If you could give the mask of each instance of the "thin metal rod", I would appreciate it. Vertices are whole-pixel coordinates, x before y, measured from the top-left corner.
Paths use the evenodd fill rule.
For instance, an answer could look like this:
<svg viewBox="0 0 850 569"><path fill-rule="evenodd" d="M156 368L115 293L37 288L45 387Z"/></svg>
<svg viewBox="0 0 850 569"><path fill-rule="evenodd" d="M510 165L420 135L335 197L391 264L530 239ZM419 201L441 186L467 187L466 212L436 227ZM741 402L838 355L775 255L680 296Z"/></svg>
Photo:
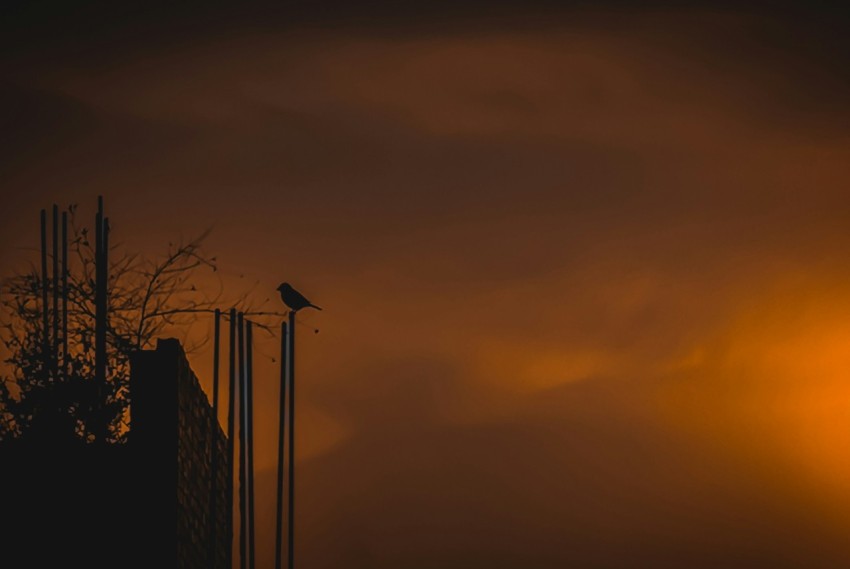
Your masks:
<svg viewBox="0 0 850 569"><path fill-rule="evenodd" d="M276 500L275 553L275 569L282 569L282 542L283 508L284 457L284 447L286 411L286 398L287 340L287 322L281 322L280 366L279 409L278 442Z"/></svg>
<svg viewBox="0 0 850 569"><path fill-rule="evenodd" d="M103 292L100 298L102 304L101 309L101 320L100 350L99 350L101 361L100 371L103 389L107 394L108 368L108 352L107 335L109 327L108 297L109 265L109 249L110 223L108 217L103 217L103 224L102 279L102 288ZM108 417L104 417L103 421L103 440L105 441L108 434ZM106 397L101 397L101 403L106 407Z"/></svg>
<svg viewBox="0 0 850 569"><path fill-rule="evenodd" d="M96 338L95 345L96 349L95 362L95 370L96 380L100 382L100 364L99 355L97 351L99 345L100 323L101 316L100 311L101 275L103 228L103 202L102 197L98 197L98 210L96 214L95 233L95 334Z"/></svg>
<svg viewBox="0 0 850 569"><path fill-rule="evenodd" d="M42 370L45 381L47 380L49 367L49 354L50 348L49 329L48 278L47 251L47 229L46 210L42 209L40 213L41 260L42 314Z"/></svg>
<svg viewBox="0 0 850 569"><path fill-rule="evenodd" d="M95 374L97 394L97 419L96 438L101 442L105 441L107 433L107 422L104 415L106 388L106 363L107 289L108 275L107 271L108 257L108 220L104 217L103 204L103 196L98 196L98 211L96 217L96 286L95 297L96 301L95 312Z"/></svg>
<svg viewBox="0 0 850 569"><path fill-rule="evenodd" d="M67 212L62 211L62 258L61 260L62 266L62 352L63 356L62 371L63 376L67 379L69 362L68 345L68 278L69 274L68 261L68 217Z"/></svg>
<svg viewBox="0 0 850 569"><path fill-rule="evenodd" d="M247 414L246 418L247 428L247 468L248 490L248 556L250 569L255 569L255 510L254 467L254 428L253 405L253 343L252 324L251 320L246 320L246 406Z"/></svg>
<svg viewBox="0 0 850 569"><path fill-rule="evenodd" d="M214 315L213 386L212 407L210 422L210 504L209 552L208 565L211 569L216 568L217 528L219 517L217 503L218 493L217 488L218 476L218 441L219 423L218 418L219 396L219 371L220 349L220 325L221 311L216 309Z"/></svg>
<svg viewBox="0 0 850 569"><path fill-rule="evenodd" d="M59 235L59 218L58 205L54 204L52 208L52 278L53 276L52 290L53 294L52 303L53 339L51 353L51 360L53 375L53 382L58 381L59 373L59 326L60 322L59 299Z"/></svg>
<svg viewBox="0 0 850 569"><path fill-rule="evenodd" d="M220 350L220 339L221 333L220 329L221 313L220 309L215 309L214 316L214 333L213 378L213 396L212 401L213 417L215 420L214 427L218 427L219 395L219 386Z"/></svg>
<svg viewBox="0 0 850 569"><path fill-rule="evenodd" d="M232 562L233 550L234 486L235 451L235 417L236 385L236 309L231 309L229 313L229 361L227 435L227 444L228 462L227 495L228 499L227 508L227 526L230 530L227 540L227 564L228 568Z"/></svg>
<svg viewBox="0 0 850 569"><path fill-rule="evenodd" d="M295 394L295 319L296 311L289 311L289 343L288 356L289 382L289 462L288 515L288 569L294 569L295 503Z"/></svg>
<svg viewBox="0 0 850 569"><path fill-rule="evenodd" d="M240 311L237 324L238 332L239 394L239 482L239 500L240 522L239 543L240 569L247 569L247 513L246 509L247 491L245 477L246 463L245 392L245 371L244 367L245 357L244 318Z"/></svg>

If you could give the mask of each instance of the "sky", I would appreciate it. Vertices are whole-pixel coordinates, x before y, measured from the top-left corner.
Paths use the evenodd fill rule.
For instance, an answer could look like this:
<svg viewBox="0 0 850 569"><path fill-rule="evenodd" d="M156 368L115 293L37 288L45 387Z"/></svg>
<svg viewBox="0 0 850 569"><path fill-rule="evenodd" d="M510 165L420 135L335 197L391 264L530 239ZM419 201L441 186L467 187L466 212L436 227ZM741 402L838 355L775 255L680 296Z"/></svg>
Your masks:
<svg viewBox="0 0 850 569"><path fill-rule="evenodd" d="M9 275L31 261L40 208L77 202L83 215L92 215L96 196L102 194L120 246L151 256L212 226L205 247L222 269L201 279L277 309L274 288L286 279L325 310L301 313L298 343L298 561L302 567L687 568L836 568L850 563L850 264L850 191L848 46L839 17L823 4L656 2L636 8L626 3L430 3L427 9L399 3L265 5L252 9L187 3L168 11L155 3L69 7L12 2L0 26L0 274ZM257 467L260 561L272 560L277 383L276 338L257 338ZM211 352L205 347L189 357L203 384L209 387ZM201 318L192 334L203 334L211 323Z"/></svg>

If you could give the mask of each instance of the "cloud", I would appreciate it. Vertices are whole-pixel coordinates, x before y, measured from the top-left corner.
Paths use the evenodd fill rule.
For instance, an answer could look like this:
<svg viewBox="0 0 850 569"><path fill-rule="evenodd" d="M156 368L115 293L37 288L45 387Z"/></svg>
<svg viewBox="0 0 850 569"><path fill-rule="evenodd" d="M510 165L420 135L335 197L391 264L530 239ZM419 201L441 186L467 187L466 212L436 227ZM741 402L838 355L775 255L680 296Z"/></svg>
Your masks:
<svg viewBox="0 0 850 569"><path fill-rule="evenodd" d="M135 36L96 57L83 49L50 59L51 45L18 56L12 101L26 120L15 122L8 191L16 195L0 226L2 263L35 237L30 217L49 200L82 202L104 192L117 237L149 253L181 231L188 234L217 222L210 244L223 270L251 276L263 296L285 278L305 285L325 312L301 315L310 333L299 335L300 511L304 554L313 566L557 566L832 567L847 563L838 538L847 528L846 406L846 285L848 147L841 82L829 80L829 65L762 36L758 19L739 12L663 11L565 19L538 28L469 22L442 27L437 10L419 28L314 16L321 27L234 27L227 36L193 28L147 41ZM276 422L276 340L260 340L257 413L263 496L270 496ZM210 357L200 353L192 364L205 379ZM269 532L263 529L262 554L270 552Z"/></svg>

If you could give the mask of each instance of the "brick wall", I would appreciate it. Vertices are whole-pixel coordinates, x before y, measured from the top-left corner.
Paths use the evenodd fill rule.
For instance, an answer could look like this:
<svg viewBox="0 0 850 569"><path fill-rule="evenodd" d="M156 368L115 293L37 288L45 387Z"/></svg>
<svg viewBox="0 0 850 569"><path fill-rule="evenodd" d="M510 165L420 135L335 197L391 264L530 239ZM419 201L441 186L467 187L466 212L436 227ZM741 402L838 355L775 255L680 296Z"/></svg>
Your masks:
<svg viewBox="0 0 850 569"><path fill-rule="evenodd" d="M176 339L159 340L156 350L139 352L132 360L131 387L131 442L155 470L150 474L169 488L168 503L161 503L156 507L169 518L170 535L161 534L160 539L169 546L163 553L164 557L176 556L179 569L208 569L212 558L214 568L229 568L228 556L231 531L227 505L228 463L226 437L217 421L213 424L211 406ZM215 467L215 499L212 494L212 475Z"/></svg>
<svg viewBox="0 0 850 569"><path fill-rule="evenodd" d="M213 530L217 541L213 555L217 561L214 567L224 567L228 552L226 538L229 534L229 526L226 522L227 448L225 435L217 423L214 437L210 427L212 419L212 409L196 377L186 364L178 380L177 471L177 520L178 566L182 568L209 567L207 561ZM216 472L216 499L211 496L211 472ZM215 516L212 511L213 501L218 512Z"/></svg>

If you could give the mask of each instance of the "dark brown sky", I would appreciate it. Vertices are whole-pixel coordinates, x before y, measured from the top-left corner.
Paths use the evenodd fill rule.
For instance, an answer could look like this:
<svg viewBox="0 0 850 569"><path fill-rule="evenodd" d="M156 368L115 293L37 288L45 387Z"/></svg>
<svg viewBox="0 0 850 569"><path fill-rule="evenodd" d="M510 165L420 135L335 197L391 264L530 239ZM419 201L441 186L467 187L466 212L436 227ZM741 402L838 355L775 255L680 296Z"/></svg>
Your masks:
<svg viewBox="0 0 850 569"><path fill-rule="evenodd" d="M103 193L120 242L153 255L170 240L215 226L209 244L232 287L256 281L260 301L282 280L291 281L326 311L301 317L321 334L302 333L300 341L299 555L304 567L406 567L833 568L850 565L850 269L847 45L838 15L815 7L767 11L764 4L657 3L639 10L619 2L572 8L500 2L414 8L378 3L362 5L196 11L191 4L172 12L146 6L79 10L13 5L3 22L0 124L0 268L5 275L28 259L38 209L53 202L90 205ZM264 378L258 387L262 553L269 556L276 388L273 340L257 346ZM207 381L210 354L201 352L192 364Z"/></svg>

